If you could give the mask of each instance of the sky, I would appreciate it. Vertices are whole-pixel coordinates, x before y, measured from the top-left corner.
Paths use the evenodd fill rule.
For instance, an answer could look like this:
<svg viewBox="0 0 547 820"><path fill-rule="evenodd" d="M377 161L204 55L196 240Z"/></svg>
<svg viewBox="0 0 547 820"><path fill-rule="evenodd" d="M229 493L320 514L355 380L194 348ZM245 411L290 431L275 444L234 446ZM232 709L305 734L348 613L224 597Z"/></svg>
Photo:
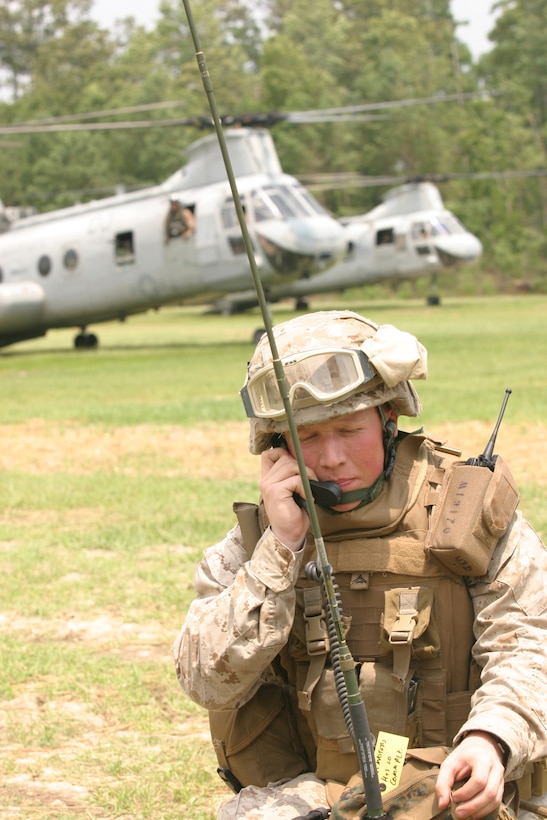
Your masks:
<svg viewBox="0 0 547 820"><path fill-rule="evenodd" d="M481 54L490 49L492 45L487 38L487 34L493 27L495 17L489 11L495 0L451 0L451 10L456 21L468 21L470 24L460 26L457 32L458 38L467 44L474 58L477 59ZM103 27L110 27L116 19L121 19L128 16L134 16L138 23L150 28L156 20L160 0L99 0L94 0L92 15Z"/></svg>

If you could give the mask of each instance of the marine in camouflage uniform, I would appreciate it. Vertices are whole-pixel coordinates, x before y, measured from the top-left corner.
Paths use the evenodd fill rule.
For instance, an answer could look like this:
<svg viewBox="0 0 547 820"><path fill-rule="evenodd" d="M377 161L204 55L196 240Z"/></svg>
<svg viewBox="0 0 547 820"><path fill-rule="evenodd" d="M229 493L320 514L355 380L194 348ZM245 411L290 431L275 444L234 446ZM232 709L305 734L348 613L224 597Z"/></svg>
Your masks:
<svg viewBox="0 0 547 820"><path fill-rule="evenodd" d="M238 523L221 542L208 549L195 574L196 596L173 648L179 682L193 700L217 714L252 702L279 657L290 689L305 689L294 670L299 655L294 649L302 616L300 594L304 561L309 559L310 536L305 533L307 517L292 495L303 490L292 452L287 421L275 395L269 346L263 337L250 363L242 393L251 422L250 451L262 455L263 532L256 546L246 544ZM396 432L398 416L418 416L422 405L409 379L426 378L426 351L414 337L389 326L379 326L349 311L331 311L298 318L275 328L276 341L287 373L306 465L319 480L340 480L345 494L333 511L320 510L322 523L356 538L364 556L373 551L367 532L375 516L398 517L395 531L405 534L415 525L416 503L394 511L397 486L407 481L414 500L427 496L426 473L407 464L410 451L426 455L427 476L439 468L439 456L431 442ZM501 800L504 782L518 779L530 764L547 756L546 671L546 549L518 510L495 546L489 566L482 576L465 579L471 617L467 622L461 610L449 614L455 631L462 629L472 651L471 667L480 670L469 705L453 736L438 741L455 746L440 770L436 788L440 807L447 808L454 783L468 776L468 781L455 795L458 817L486 817ZM337 761L350 759L338 740L338 753L321 758L321 749L310 749L310 744L318 743L316 715L321 686L311 693L307 729L297 720L312 767L285 782L248 786L219 809L218 818L291 818L328 803L324 782L341 779ZM368 476L368 483L345 482L343 464L353 446L365 463L360 476ZM353 365L337 352L350 350L365 356L362 377L352 382ZM329 361L331 382L319 380L311 365L327 361L330 350L340 371ZM453 648L446 639L440 654L446 657L447 681L456 675ZM325 456L325 450L337 447L342 438L351 441L349 450ZM437 745L435 732L426 733L416 745ZM424 572L435 576L435 560L423 559ZM284 435L288 446L271 449L276 435ZM355 621L347 634L350 648L352 634L361 635ZM366 448L360 448L364 420ZM441 594L433 606L442 612ZM367 682L360 684L367 702ZM375 569L370 577L387 575ZM545 795L535 800L545 805Z"/></svg>

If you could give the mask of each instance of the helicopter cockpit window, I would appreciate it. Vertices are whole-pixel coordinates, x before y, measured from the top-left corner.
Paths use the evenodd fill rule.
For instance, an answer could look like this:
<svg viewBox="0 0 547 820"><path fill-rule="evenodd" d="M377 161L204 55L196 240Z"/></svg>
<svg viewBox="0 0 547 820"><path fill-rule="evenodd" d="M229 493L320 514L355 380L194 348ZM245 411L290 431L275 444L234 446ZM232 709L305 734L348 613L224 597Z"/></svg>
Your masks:
<svg viewBox="0 0 547 820"><path fill-rule="evenodd" d="M252 194L251 200L255 221L258 222L275 219L278 220L282 219L282 212L272 199L270 195L271 189L267 192L262 190L257 191Z"/></svg>
<svg viewBox="0 0 547 820"><path fill-rule="evenodd" d="M51 272L52 266L51 257L44 255L39 258L37 267L39 272L41 276L47 276Z"/></svg>
<svg viewBox="0 0 547 820"><path fill-rule="evenodd" d="M72 249L70 249L65 252L63 259L63 263L65 268L69 271L75 270L78 264L78 255L76 251Z"/></svg>
<svg viewBox="0 0 547 820"><path fill-rule="evenodd" d="M115 260L118 265L124 265L134 263L135 259L133 232L131 231L120 233L115 235Z"/></svg>
<svg viewBox="0 0 547 820"><path fill-rule="evenodd" d="M255 221L278 220L309 217L319 214L324 215L325 211L302 186L294 186L282 185L274 187L269 187L255 191L251 197L252 207Z"/></svg>
<svg viewBox="0 0 547 820"><path fill-rule="evenodd" d="M286 186L281 186L278 188L270 188L265 190L264 195L267 200L279 215L275 218L281 219L286 218L292 218L304 215L302 207L291 197Z"/></svg>
<svg viewBox="0 0 547 820"><path fill-rule="evenodd" d="M465 233L465 229L461 223L453 216L445 213L441 218L436 218L432 219L431 224L432 235L435 236L450 234L454 235L456 234Z"/></svg>
<svg viewBox="0 0 547 820"><path fill-rule="evenodd" d="M380 246L383 245L394 244L394 232L393 228L385 228L377 231L376 238L376 245Z"/></svg>
<svg viewBox="0 0 547 820"><path fill-rule="evenodd" d="M303 186L300 185L292 189L295 194L301 199L304 200L307 207L314 214L325 215L328 213L326 210Z"/></svg>
<svg viewBox="0 0 547 820"><path fill-rule="evenodd" d="M301 185L282 186L281 190L286 201L289 202L296 215L305 217L312 216L317 216L318 213L324 215L326 212Z"/></svg>

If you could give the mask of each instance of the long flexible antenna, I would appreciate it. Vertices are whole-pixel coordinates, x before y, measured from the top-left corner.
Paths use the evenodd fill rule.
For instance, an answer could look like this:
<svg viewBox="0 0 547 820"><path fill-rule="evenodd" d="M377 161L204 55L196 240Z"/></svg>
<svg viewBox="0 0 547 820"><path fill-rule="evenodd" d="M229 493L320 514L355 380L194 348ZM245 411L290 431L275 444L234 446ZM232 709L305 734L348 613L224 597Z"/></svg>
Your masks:
<svg viewBox="0 0 547 820"><path fill-rule="evenodd" d="M354 741L364 785L368 818L388 818L382 804L381 792L368 719L355 672L355 664L345 640L341 616L312 492L298 436L293 410L290 402L288 385L279 355L268 308L240 198L217 108L211 80L192 15L189 0L182 0L195 49L197 62L208 101L242 233L256 292L271 350L274 370L287 419L302 482L317 554L317 562L326 595L328 607L339 645L339 662L346 687Z"/></svg>

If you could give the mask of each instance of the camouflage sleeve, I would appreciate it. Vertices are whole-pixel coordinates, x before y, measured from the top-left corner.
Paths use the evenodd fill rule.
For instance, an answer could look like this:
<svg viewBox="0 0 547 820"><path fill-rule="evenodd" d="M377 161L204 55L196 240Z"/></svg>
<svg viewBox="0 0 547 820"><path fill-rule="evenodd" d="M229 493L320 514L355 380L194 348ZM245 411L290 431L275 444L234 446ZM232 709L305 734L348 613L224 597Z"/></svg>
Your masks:
<svg viewBox="0 0 547 820"><path fill-rule="evenodd" d="M506 776L512 779L520 776L527 761L540 759L547 755L547 550L529 524L517 513L507 534L496 547L488 574L470 587L475 611L475 643L473 654L482 669L481 685L474 695L469 718L455 739L456 744L470 730L489 731L505 742L510 750Z"/></svg>
<svg viewBox="0 0 547 820"><path fill-rule="evenodd" d="M181 630L173 646L177 675L182 686L192 699L208 709L225 709L234 708L249 699L259 686L264 671L286 643L294 617L295 597L294 586L304 552L294 553L274 537L269 528L264 532L249 561L242 543L240 530L237 525L223 541L207 550L195 574L196 599L192 602Z"/></svg>

